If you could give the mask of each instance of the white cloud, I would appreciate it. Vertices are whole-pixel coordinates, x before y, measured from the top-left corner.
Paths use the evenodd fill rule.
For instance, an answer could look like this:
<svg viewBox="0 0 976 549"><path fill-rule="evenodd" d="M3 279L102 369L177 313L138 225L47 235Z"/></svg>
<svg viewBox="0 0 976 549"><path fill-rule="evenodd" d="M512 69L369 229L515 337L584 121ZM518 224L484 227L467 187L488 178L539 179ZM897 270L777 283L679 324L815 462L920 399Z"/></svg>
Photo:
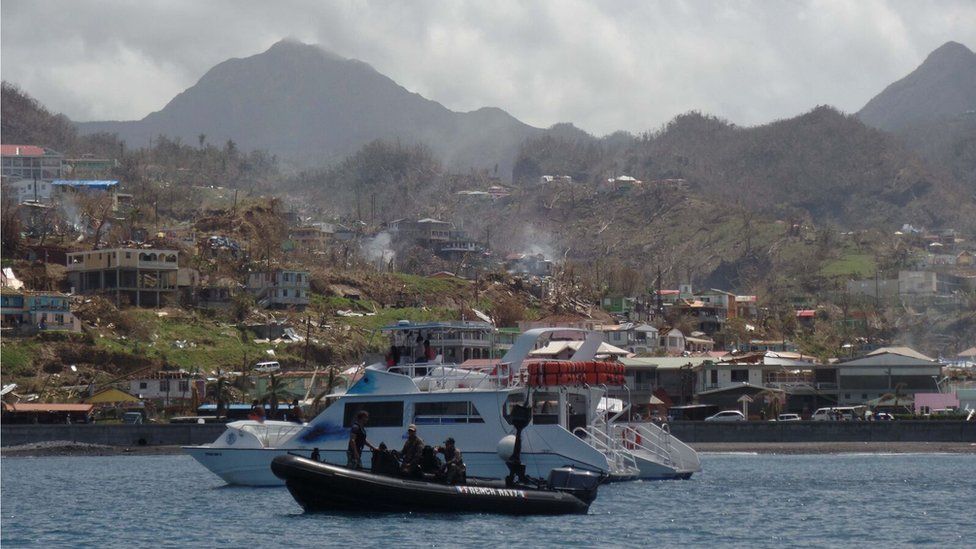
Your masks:
<svg viewBox="0 0 976 549"><path fill-rule="evenodd" d="M966 0L924 2L869 0L810 0L797 2L613 1L553 0L549 1L299 2L154 0L48 1L5 0L0 7L2 77L18 84L50 108L78 120L139 118L162 107L177 93L190 86L212 66L228 58L256 54L284 36L319 44L341 55L361 59L408 88L458 111L497 105L536 127L567 120L598 134L624 129L635 132L657 127L677 114L695 108L748 126L798 114L820 103L854 112L888 84L913 70L931 50L952 39L976 48L976 3Z"/></svg>

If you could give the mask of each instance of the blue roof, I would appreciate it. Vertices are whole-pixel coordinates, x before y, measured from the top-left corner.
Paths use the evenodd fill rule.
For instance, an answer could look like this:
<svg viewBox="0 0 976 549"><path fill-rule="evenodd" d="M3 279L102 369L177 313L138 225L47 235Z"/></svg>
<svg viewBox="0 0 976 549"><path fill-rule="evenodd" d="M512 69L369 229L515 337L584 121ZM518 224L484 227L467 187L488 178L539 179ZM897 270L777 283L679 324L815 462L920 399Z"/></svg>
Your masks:
<svg viewBox="0 0 976 549"><path fill-rule="evenodd" d="M67 180L59 179L53 181L51 185L59 186L82 187L89 188L106 189L118 185L118 180Z"/></svg>

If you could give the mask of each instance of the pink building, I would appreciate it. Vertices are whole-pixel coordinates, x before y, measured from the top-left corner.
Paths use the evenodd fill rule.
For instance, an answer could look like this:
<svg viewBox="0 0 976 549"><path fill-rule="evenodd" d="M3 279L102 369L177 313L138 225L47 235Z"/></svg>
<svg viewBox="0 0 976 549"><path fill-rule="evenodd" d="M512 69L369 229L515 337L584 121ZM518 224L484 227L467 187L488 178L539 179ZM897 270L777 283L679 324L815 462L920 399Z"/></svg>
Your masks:
<svg viewBox="0 0 976 549"><path fill-rule="evenodd" d="M958 397L955 393L915 393L914 408L916 414L928 414L935 410L940 410L950 408L958 409L960 404Z"/></svg>

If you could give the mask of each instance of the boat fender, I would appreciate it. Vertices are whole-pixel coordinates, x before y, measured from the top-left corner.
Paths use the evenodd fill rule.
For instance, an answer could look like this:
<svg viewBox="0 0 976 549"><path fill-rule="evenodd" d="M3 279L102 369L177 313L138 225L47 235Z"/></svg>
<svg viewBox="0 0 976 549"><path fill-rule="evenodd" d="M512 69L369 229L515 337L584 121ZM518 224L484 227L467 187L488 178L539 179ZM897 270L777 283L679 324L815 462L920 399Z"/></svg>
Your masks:
<svg viewBox="0 0 976 549"><path fill-rule="evenodd" d="M505 461L509 460L513 456L516 439L515 435L507 435L499 441L496 451L498 456Z"/></svg>

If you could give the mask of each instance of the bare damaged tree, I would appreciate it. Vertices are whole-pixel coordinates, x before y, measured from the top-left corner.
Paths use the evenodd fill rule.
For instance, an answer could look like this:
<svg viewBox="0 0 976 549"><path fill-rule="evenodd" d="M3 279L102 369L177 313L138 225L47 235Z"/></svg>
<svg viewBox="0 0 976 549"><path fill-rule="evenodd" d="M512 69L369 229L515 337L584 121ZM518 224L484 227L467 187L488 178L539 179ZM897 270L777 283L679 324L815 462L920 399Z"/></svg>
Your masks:
<svg viewBox="0 0 976 549"><path fill-rule="evenodd" d="M82 216L89 224L89 226L94 227L92 249L94 250L99 248L101 236L105 228L113 219L113 210L114 203L112 195L108 193L80 193L78 196L78 202Z"/></svg>
<svg viewBox="0 0 976 549"><path fill-rule="evenodd" d="M17 202L8 193L4 193L0 210L0 251L3 257L14 257L23 245L22 234L22 225L19 216L19 210Z"/></svg>

